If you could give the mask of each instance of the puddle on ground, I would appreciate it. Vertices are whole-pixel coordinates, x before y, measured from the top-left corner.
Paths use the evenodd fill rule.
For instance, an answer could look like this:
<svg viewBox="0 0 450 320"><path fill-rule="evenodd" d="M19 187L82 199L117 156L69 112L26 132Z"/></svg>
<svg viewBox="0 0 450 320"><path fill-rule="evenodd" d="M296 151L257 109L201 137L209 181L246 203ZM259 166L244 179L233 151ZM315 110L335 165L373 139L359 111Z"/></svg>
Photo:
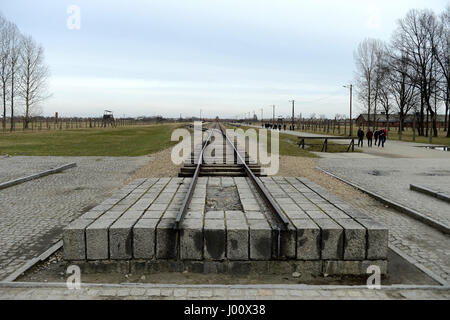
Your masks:
<svg viewBox="0 0 450 320"><path fill-rule="evenodd" d="M448 146L419 146L417 147L428 149L440 151L450 151L450 147Z"/></svg>

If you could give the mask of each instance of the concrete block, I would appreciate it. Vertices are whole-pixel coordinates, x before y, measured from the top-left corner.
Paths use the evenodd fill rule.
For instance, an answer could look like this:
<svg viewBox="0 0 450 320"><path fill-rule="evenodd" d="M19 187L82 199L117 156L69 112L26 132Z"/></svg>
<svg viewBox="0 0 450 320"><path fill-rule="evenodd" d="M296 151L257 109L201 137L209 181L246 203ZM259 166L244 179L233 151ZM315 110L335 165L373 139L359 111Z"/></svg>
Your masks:
<svg viewBox="0 0 450 320"><path fill-rule="evenodd" d="M180 226L180 256L182 260L199 260L203 259L203 220L199 219L184 219Z"/></svg>
<svg viewBox="0 0 450 320"><path fill-rule="evenodd" d="M86 250L85 233L85 229L95 220L91 219L77 219L71 223L63 229L63 241L64 259L69 260L86 260Z"/></svg>
<svg viewBox="0 0 450 320"><path fill-rule="evenodd" d="M297 235L296 228L290 224L289 224L285 230L281 230L280 239L280 257L291 259L295 259L297 254L296 249ZM278 248L278 240L273 242L274 245L275 243ZM275 236L279 233L275 232ZM273 250L274 253L278 251ZM275 229L272 233L274 234Z"/></svg>
<svg viewBox="0 0 450 320"><path fill-rule="evenodd" d="M205 214L205 219L221 219L223 222L224 218L225 220L224 211L207 211Z"/></svg>
<svg viewBox="0 0 450 320"><path fill-rule="evenodd" d="M296 209L298 210L283 210L286 216L290 218L289 219L293 220L300 219L310 219L308 215L302 210L300 209Z"/></svg>
<svg viewBox="0 0 450 320"><path fill-rule="evenodd" d="M388 229L384 226L377 222L371 219L357 219L358 222L364 226L367 230L367 251L366 258L369 260L386 259L388 250Z"/></svg>
<svg viewBox="0 0 450 320"><path fill-rule="evenodd" d="M177 210L168 210L164 213L163 218L166 219L175 219L177 216L179 211Z"/></svg>
<svg viewBox="0 0 450 320"><path fill-rule="evenodd" d="M263 220L248 220L250 235L249 239L250 257L251 260L270 260L272 256L272 230L270 226L267 221Z"/></svg>
<svg viewBox="0 0 450 320"><path fill-rule="evenodd" d="M101 217L103 219L117 220L125 211L123 210L117 210L113 209L104 213Z"/></svg>
<svg viewBox="0 0 450 320"><path fill-rule="evenodd" d="M320 259L321 247L321 237L320 235L321 231L318 225L310 219L300 219L296 220L291 220L297 230L297 260L316 260Z"/></svg>
<svg viewBox="0 0 450 320"><path fill-rule="evenodd" d="M144 210L128 210L119 218L124 219L133 219L137 220L144 214Z"/></svg>
<svg viewBox="0 0 450 320"><path fill-rule="evenodd" d="M146 211L141 218L142 219L160 219L162 216L164 212L162 211Z"/></svg>
<svg viewBox="0 0 450 320"><path fill-rule="evenodd" d="M327 215L333 219L337 220L338 219L351 219L351 217L342 211L338 209L334 208L336 209L328 209L324 210Z"/></svg>
<svg viewBox="0 0 450 320"><path fill-rule="evenodd" d="M242 220L228 220L227 218L226 222L227 244L226 248L227 250L227 258L230 260L249 260L249 228L246 222Z"/></svg>
<svg viewBox="0 0 450 320"><path fill-rule="evenodd" d="M366 257L366 229L359 223L352 219L336 219L336 222L344 228L344 260L364 260Z"/></svg>
<svg viewBox="0 0 450 320"><path fill-rule="evenodd" d="M156 231L156 259L173 259L177 257L176 230L173 229L174 219L161 219L157 226Z"/></svg>
<svg viewBox="0 0 450 320"><path fill-rule="evenodd" d="M159 220L157 219L141 219L133 226L133 254L134 258L139 259L150 259L154 257L155 253L155 231Z"/></svg>
<svg viewBox="0 0 450 320"><path fill-rule="evenodd" d="M156 211L163 211L167 209L168 205L168 203L156 203L152 204L149 208L149 210Z"/></svg>
<svg viewBox="0 0 450 320"><path fill-rule="evenodd" d="M99 218L102 214L103 216L103 211L95 211L91 210L86 212L78 219L89 219L93 220Z"/></svg>
<svg viewBox="0 0 450 320"><path fill-rule="evenodd" d="M245 217L244 212L240 211L225 211L226 220L244 220L245 222Z"/></svg>
<svg viewBox="0 0 450 320"><path fill-rule="evenodd" d="M226 254L225 250L226 246L226 234L225 223L223 219L205 219L204 226L204 258L210 260L221 260L225 259Z"/></svg>
<svg viewBox="0 0 450 320"><path fill-rule="evenodd" d="M110 259L132 259L132 226L136 223L137 219L123 219L121 218L111 225L109 229L109 243Z"/></svg>
<svg viewBox="0 0 450 320"><path fill-rule="evenodd" d="M246 219L255 220L266 220L266 219L263 213L259 211L249 211L245 213L245 216L248 218Z"/></svg>
<svg viewBox="0 0 450 320"><path fill-rule="evenodd" d="M193 210L191 211L187 211L185 215L184 219L203 219L204 215L203 210Z"/></svg>
<svg viewBox="0 0 450 320"><path fill-rule="evenodd" d="M86 251L88 260L97 260L108 259L109 257L108 228L113 224L115 220L111 219L103 219L99 218L86 228Z"/></svg>
<svg viewBox="0 0 450 320"><path fill-rule="evenodd" d="M314 221L321 229L321 259L326 260L343 260L343 241L344 235L343 228L331 219L314 219Z"/></svg>
<svg viewBox="0 0 450 320"><path fill-rule="evenodd" d="M317 210L307 210L305 211L308 216L309 217L314 220L319 219L329 219L329 215L328 217L323 211Z"/></svg>
<svg viewBox="0 0 450 320"><path fill-rule="evenodd" d="M257 211L261 210L260 206L256 203L242 203L242 206L245 212L250 211Z"/></svg>

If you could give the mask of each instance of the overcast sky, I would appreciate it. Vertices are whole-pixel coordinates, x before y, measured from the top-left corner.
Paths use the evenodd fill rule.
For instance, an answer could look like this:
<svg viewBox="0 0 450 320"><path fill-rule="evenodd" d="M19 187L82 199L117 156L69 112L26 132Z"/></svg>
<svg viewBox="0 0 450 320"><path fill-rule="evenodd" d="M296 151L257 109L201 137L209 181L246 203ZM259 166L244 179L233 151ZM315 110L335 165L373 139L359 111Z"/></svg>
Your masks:
<svg viewBox="0 0 450 320"><path fill-rule="evenodd" d="M296 99L296 114L301 113L306 116L312 113L329 115L348 113L348 91L341 86L352 81L354 76L353 50L366 36L389 40L397 19L402 18L410 8L429 8L440 13L449 1L441 0L416 1L412 0L364 1L236 0L129 0L125 1L101 0L0 0L0 10L6 18L16 23L22 32L31 35L45 47L46 60L51 70L50 89L53 96L43 104L44 114L50 115L57 111L63 116L98 116L106 109L112 109L117 116L161 115L166 116L198 116L201 108L205 116L232 116L255 111L259 118L263 107L265 117L273 115L271 105L276 104L276 115L287 115L291 112L289 100ZM71 4L81 9L80 29L69 29L66 24L70 14L66 11Z"/></svg>

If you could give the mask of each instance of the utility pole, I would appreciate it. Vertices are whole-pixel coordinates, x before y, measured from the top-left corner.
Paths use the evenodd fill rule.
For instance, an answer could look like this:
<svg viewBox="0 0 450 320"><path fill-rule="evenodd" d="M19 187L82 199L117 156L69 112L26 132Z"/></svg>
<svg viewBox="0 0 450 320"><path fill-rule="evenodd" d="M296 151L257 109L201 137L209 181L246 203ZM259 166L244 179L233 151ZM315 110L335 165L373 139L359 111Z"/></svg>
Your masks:
<svg viewBox="0 0 450 320"><path fill-rule="evenodd" d="M294 112L295 104L295 100L291 100L290 102L292 102L292 130L294 130L294 121L295 117Z"/></svg>
<svg viewBox="0 0 450 320"><path fill-rule="evenodd" d="M200 109L200 121L202 121L202 109Z"/></svg>
<svg viewBox="0 0 450 320"><path fill-rule="evenodd" d="M263 108L261 108L261 123L263 123Z"/></svg>
<svg viewBox="0 0 450 320"><path fill-rule="evenodd" d="M272 125L275 124L275 105L271 106L273 107L273 120Z"/></svg>
<svg viewBox="0 0 450 320"><path fill-rule="evenodd" d="M353 132L352 115L352 84L351 84L342 87L349 88L350 92L350 127L349 136L352 136Z"/></svg>

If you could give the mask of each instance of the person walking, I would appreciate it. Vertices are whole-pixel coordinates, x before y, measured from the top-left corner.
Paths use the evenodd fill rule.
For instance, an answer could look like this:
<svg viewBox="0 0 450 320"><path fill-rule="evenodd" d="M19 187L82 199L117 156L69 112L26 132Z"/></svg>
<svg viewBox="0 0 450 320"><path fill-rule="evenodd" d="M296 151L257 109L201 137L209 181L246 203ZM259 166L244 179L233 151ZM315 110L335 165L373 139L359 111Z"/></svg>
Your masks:
<svg viewBox="0 0 450 320"><path fill-rule="evenodd" d="M385 138L385 134L384 130L379 130L378 146L379 148L380 144L381 144L384 149Z"/></svg>
<svg viewBox="0 0 450 320"><path fill-rule="evenodd" d="M362 127L360 127L357 133L358 139L358 147L363 147L364 133L364 131L360 128Z"/></svg>
<svg viewBox="0 0 450 320"><path fill-rule="evenodd" d="M382 146L384 149L384 145L387 139L388 133L386 129L387 128L383 128L382 130L383 134Z"/></svg>
<svg viewBox="0 0 450 320"><path fill-rule="evenodd" d="M377 147L378 140L379 138L380 132L381 131L377 130L374 132L374 136L375 144Z"/></svg>
<svg viewBox="0 0 450 320"><path fill-rule="evenodd" d="M367 139L368 147L372 147L372 141L373 133L370 128L369 128L366 134Z"/></svg>

